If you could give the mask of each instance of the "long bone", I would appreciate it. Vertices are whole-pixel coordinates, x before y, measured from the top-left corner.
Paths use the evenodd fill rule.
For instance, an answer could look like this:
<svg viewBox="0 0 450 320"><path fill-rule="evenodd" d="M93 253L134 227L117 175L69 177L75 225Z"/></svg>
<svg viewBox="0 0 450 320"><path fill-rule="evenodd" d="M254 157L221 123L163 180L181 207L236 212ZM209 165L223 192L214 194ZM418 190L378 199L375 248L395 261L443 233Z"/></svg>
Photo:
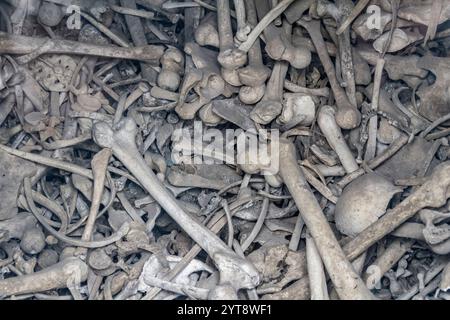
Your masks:
<svg viewBox="0 0 450 320"><path fill-rule="evenodd" d="M66 40L38 38L23 36L12 35L0 32L0 54L12 54L23 55L33 53L39 50L39 54L68 54L79 55L98 56L122 59L130 59L144 61L158 61L164 52L163 46L151 45L138 47L122 48L123 47L96 45L85 43Z"/></svg>
<svg viewBox="0 0 450 320"><path fill-rule="evenodd" d="M270 69L264 65L259 40L258 38L248 52L248 60L249 62L247 66L238 70L239 79L244 86L241 87L239 93L239 97L242 102L246 104L255 104L261 99L265 91L265 83L270 74ZM245 2L248 22L252 25L257 25L257 14L254 0L248 0Z"/></svg>
<svg viewBox="0 0 450 320"><path fill-rule="evenodd" d="M276 27L272 22L265 28L263 32L266 39L266 44L265 49L268 55L273 59L279 61L287 61L295 68L302 69L308 66L311 61L311 54L310 50L304 47L296 47L292 45L291 38L292 29L285 26L281 28ZM257 0L255 3L257 8L258 18L259 16L261 21L269 12L269 0ZM286 20L282 24L288 24Z"/></svg>
<svg viewBox="0 0 450 320"><path fill-rule="evenodd" d="M222 76L225 81L234 86L240 86L241 84L238 76L237 69L243 66L247 61L247 54L239 49L235 48L233 41L233 33L231 23L229 0L217 0L217 11L219 39L220 52L217 58L222 68Z"/></svg>
<svg viewBox="0 0 450 320"><path fill-rule="evenodd" d="M220 284L210 293L210 298L237 298L237 292L240 288L251 289L259 284L260 278L257 270L247 261L239 256L228 247L211 231L191 218L179 205L176 199L165 188L153 172L149 168L137 148L135 141L137 130L136 122L129 118L124 118L113 129L106 123L102 122L96 123L93 127L93 136L96 143L104 148L111 148L113 153L138 180L142 185L170 216L183 228L185 232L207 252L215 263L220 273Z"/></svg>
<svg viewBox="0 0 450 320"><path fill-rule="evenodd" d="M296 150L294 144L285 139L280 139L280 166L279 173L291 194L310 233L313 238L324 264L340 298L343 299L373 299L373 296L347 259L343 251L323 213L317 200L310 189L302 172L297 163L296 154Z"/></svg>
<svg viewBox="0 0 450 320"><path fill-rule="evenodd" d="M314 20L307 22L303 20L299 20L300 25L304 27L308 32L313 42L328 78L335 98L338 109L336 116L336 121L342 129L352 129L358 126L362 117L356 106L352 105L348 98L346 93L339 83L336 76L336 72L330 57L328 54L324 40L320 30L320 21Z"/></svg>

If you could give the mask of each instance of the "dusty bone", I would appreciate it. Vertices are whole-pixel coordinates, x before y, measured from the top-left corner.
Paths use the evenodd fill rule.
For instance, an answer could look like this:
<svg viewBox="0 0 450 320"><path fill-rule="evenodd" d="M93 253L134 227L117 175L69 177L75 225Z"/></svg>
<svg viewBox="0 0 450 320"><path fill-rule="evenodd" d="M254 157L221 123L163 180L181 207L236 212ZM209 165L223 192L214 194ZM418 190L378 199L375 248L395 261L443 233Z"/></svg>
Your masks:
<svg viewBox="0 0 450 320"><path fill-rule="evenodd" d="M308 234L306 237L306 247L307 265L310 284L311 296L311 300L329 300L326 279L321 258L316 246L312 237Z"/></svg>
<svg viewBox="0 0 450 320"><path fill-rule="evenodd" d="M266 44L265 49L268 55L273 59L287 61L295 68L302 69L308 66L311 61L311 52L306 47L296 47L292 45L291 36L292 29L290 24L285 21L282 28L277 28L274 24L269 24L264 30L264 35L266 39ZM261 20L269 13L269 0L256 0L255 3L257 8L258 16Z"/></svg>
<svg viewBox="0 0 450 320"><path fill-rule="evenodd" d="M240 104L236 99L227 99L219 100L215 99L217 100L212 101L212 111L221 118L226 120L238 126L244 130L256 130L256 128L253 121L251 120L250 115L252 108L249 106Z"/></svg>
<svg viewBox="0 0 450 320"><path fill-rule="evenodd" d="M327 52L324 40L320 30L320 21L312 20L314 21L307 22L301 20L300 25L304 27L308 32L315 46L320 59L324 67L325 73L326 73L335 98L338 109L336 116L336 121L342 129L352 129L356 127L360 124L361 117L360 113L355 106L351 104L345 92L339 84L336 76L336 72L330 57Z"/></svg>
<svg viewBox="0 0 450 320"><path fill-rule="evenodd" d="M217 58L218 61L222 67L222 78L228 83L234 86L240 86L241 84L238 76L237 69L243 66L247 61L247 53L235 48L233 41L233 35L231 23L229 0L217 0L217 11L220 53Z"/></svg>
<svg viewBox="0 0 450 320"><path fill-rule="evenodd" d="M212 295L227 292L231 295L227 298L232 298L236 291L241 288L252 289L259 283L259 275L252 265L247 261L238 256L228 247L212 232L204 226L196 222L181 208L176 200L165 188L157 178L153 172L148 169L147 165L137 149L135 141L137 130L134 120L126 118L117 124L114 131L108 124L100 122L94 125L93 130L93 135L96 143L103 147L111 148L114 154L140 182L149 193L184 230L196 242L208 253L215 263L220 272L220 285Z"/></svg>
<svg viewBox="0 0 450 320"><path fill-rule="evenodd" d="M21 239L25 231L35 226L37 222L35 218L31 215L27 213L20 213L15 216L9 219L4 221L0 221L0 242L6 242L13 238Z"/></svg>
<svg viewBox="0 0 450 320"><path fill-rule="evenodd" d="M340 232L346 235L354 237L373 223L386 212L386 208L393 195L402 191L402 188L396 187L388 180L377 174L371 173L362 176L356 179L346 186L342 194L338 199L335 210L335 218L336 226Z"/></svg>
<svg viewBox="0 0 450 320"><path fill-rule="evenodd" d="M247 8L245 5L246 0L233 0L234 5L235 9L237 25L237 29L235 37L235 42L240 43L246 40L248 35L251 30L251 28L247 23L247 11L246 13Z"/></svg>
<svg viewBox="0 0 450 320"><path fill-rule="evenodd" d="M163 55L160 59L161 67L161 71L158 76L157 81L159 87L172 91L176 91L180 83L180 75L182 71L184 64L184 57L182 53L176 48L170 47L165 51Z"/></svg>
<svg viewBox="0 0 450 320"><path fill-rule="evenodd" d="M215 13L208 13L195 31L194 37L196 42L201 46L210 46L214 47L219 48L219 35L217 29L217 17Z"/></svg>
<svg viewBox="0 0 450 320"><path fill-rule="evenodd" d="M253 109L250 115L251 119L256 122L262 124L267 124L274 120L282 111L282 103L281 103L283 88L284 81L287 73L288 67L288 63L283 61L277 61L274 66L272 72L271 76L267 84L266 91L263 97Z"/></svg>
<svg viewBox="0 0 450 320"><path fill-rule="evenodd" d="M45 44L49 49L41 53L50 54L62 54L81 55L96 56L123 59L128 59L144 61L158 61L163 54L164 50L162 46L151 45L140 47L134 47L126 48L110 46L104 46L66 40L38 38L23 36L13 36L0 31L0 53L5 54L23 55L32 53L40 48Z"/></svg>
<svg viewBox="0 0 450 320"><path fill-rule="evenodd" d="M295 146L287 140L281 138L280 143L280 168L279 172L284 182L288 188L316 245L324 264L331 279L334 284L338 294L341 299L373 299L372 295L347 259L340 245L334 235L321 209L317 200L311 191L302 172L297 163Z"/></svg>
<svg viewBox="0 0 450 320"><path fill-rule="evenodd" d="M239 99L246 104L256 104L262 97L265 90L265 83L270 73L270 69L263 64L259 38L257 39L249 50L248 53L248 65L245 67L238 70L238 74L240 81L243 85L240 89L239 94ZM257 25L257 15L254 0L245 1L248 22L252 25Z"/></svg>
<svg viewBox="0 0 450 320"><path fill-rule="evenodd" d="M316 106L314 101L312 97L304 94L294 93L283 93L283 109L280 116L277 118L277 122L283 125L283 130L288 130L298 125L309 126L312 124L315 118L316 110Z"/></svg>
<svg viewBox="0 0 450 320"><path fill-rule="evenodd" d="M416 87L428 73L427 71L422 69L417 65L420 57L417 55L401 56L386 54L384 57L385 63L384 68L388 74L389 78L392 80L402 80L406 82L410 87ZM367 61L371 65L376 65L379 54L374 50L366 46L362 46L356 50L363 59Z"/></svg>
<svg viewBox="0 0 450 320"><path fill-rule="evenodd" d="M326 87L322 88L314 88L312 89L299 86L295 84L288 80L284 80L284 88L294 93L301 93L307 95L328 97L330 89Z"/></svg>
<svg viewBox="0 0 450 320"><path fill-rule="evenodd" d="M225 165L199 164L190 166L185 170L176 166L172 166L168 171L167 178L169 183L175 186L182 187L193 187L206 188L220 190L230 184L241 180L241 177L231 168Z"/></svg>
<svg viewBox="0 0 450 320"><path fill-rule="evenodd" d="M342 80L345 84L345 89L348 98L352 105L357 105L356 98L355 73L354 68L350 35L350 29L348 28L340 34L337 37L339 52L341 75ZM319 1L317 5L317 11L320 16L327 14L333 17L338 25L349 15L353 5L352 1L348 0L337 0L334 4L327 1Z"/></svg>
<svg viewBox="0 0 450 320"><path fill-rule="evenodd" d="M39 167L33 163L17 158L3 150L0 150L0 163L2 164L0 168L0 196L2 200L2 203L0 207L0 221L14 217L18 211L16 200L17 199L21 182L25 176L33 175Z"/></svg>
<svg viewBox="0 0 450 320"><path fill-rule="evenodd" d="M378 256L376 260L368 267L363 275L363 278L367 285L369 289L374 289L377 285L385 273L389 271L410 249L414 242L411 240L395 239L385 250L382 254Z"/></svg>
<svg viewBox="0 0 450 320"><path fill-rule="evenodd" d="M66 288L74 285L78 285L87 279L88 267L82 260L74 257L70 257L45 269L32 274L8 278L0 281L0 296L8 296L47 291L62 288Z"/></svg>
<svg viewBox="0 0 450 320"><path fill-rule="evenodd" d="M422 35L420 34L408 31L403 31L402 29L396 28L393 33L391 42L386 52L390 53L399 51L418 40L422 38ZM382 35L377 39L373 42L373 46L376 51L380 53L383 52L383 49L389 37L389 32Z"/></svg>
<svg viewBox="0 0 450 320"><path fill-rule="evenodd" d="M343 136L341 131L336 122L335 117L335 110L330 106L324 106L320 109L317 121L320 128L327 140L332 149L335 151L347 173L350 173L357 170L359 167Z"/></svg>
<svg viewBox="0 0 450 320"><path fill-rule="evenodd" d="M423 69L428 70L433 73L436 77L434 84L427 86L423 85L417 90L417 94L420 98L421 102L419 109L419 113L428 119L434 121L448 114L450 110L449 106L450 100L450 93L448 89L450 82L449 72L450 70L448 58L435 57L428 55L419 59L417 66Z"/></svg>

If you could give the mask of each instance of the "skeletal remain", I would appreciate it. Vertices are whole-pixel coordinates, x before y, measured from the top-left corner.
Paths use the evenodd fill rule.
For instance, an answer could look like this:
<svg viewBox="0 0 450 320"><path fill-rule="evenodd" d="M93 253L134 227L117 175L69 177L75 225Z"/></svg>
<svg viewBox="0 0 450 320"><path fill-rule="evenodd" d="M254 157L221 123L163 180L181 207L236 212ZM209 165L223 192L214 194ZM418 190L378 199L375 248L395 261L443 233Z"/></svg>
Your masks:
<svg viewBox="0 0 450 320"><path fill-rule="evenodd" d="M402 29L396 28L393 33L391 42L386 52L392 53L401 50L409 45L422 38L422 35L413 32L403 31ZM374 41L373 46L376 51L381 53L389 37L389 33L385 33L378 38L378 39Z"/></svg>
<svg viewBox="0 0 450 320"><path fill-rule="evenodd" d="M300 24L307 30L313 42L328 78L332 90L335 97L337 107L336 120L337 124L343 129L352 129L358 126L360 123L361 118L360 113L355 106L351 104L345 92L339 84L337 79L335 70L329 55L328 55L320 29L320 21L315 20L308 22L300 19Z"/></svg>
<svg viewBox="0 0 450 320"><path fill-rule="evenodd" d="M252 108L249 106L240 104L236 99L231 99L217 100L217 99L212 102L212 111L218 116L222 119L224 119L236 125L245 130L254 130L256 129L254 124L250 117L251 112Z"/></svg>
<svg viewBox="0 0 450 320"><path fill-rule="evenodd" d="M335 110L330 106L324 106L320 109L317 121L320 128L327 140L332 149L335 151L347 173L350 173L357 170L359 167L343 136L341 131L337 124L337 120L335 118Z"/></svg>
<svg viewBox="0 0 450 320"><path fill-rule="evenodd" d="M38 17L38 21L43 24L50 27L54 27L58 25L64 17L64 13L61 7L53 3L45 1L41 1L43 2L39 8Z"/></svg>
<svg viewBox="0 0 450 320"><path fill-rule="evenodd" d="M288 188L312 237L314 240L323 262L331 279L334 284L338 294L341 299L373 299L372 295L347 259L324 216L317 200L309 188L302 172L297 164L296 154L294 145L290 142L284 139L280 141L280 174L284 182Z"/></svg>
<svg viewBox="0 0 450 320"><path fill-rule="evenodd" d="M237 25L237 29L235 37L235 42L240 43L246 40L248 34L251 30L251 26L247 24L248 19L247 17L248 13L246 12L248 8L244 5L246 1L242 0L233 0L234 5L235 9Z"/></svg>
<svg viewBox="0 0 450 320"><path fill-rule="evenodd" d="M345 187L342 194L338 199L335 210L335 218L336 226L341 233L353 237L365 229L385 213L387 206L393 195L402 191L402 188L396 187L388 180L379 175L371 173L361 176Z"/></svg>
<svg viewBox="0 0 450 320"><path fill-rule="evenodd" d="M74 286L78 285L87 279L88 267L82 260L74 257L69 257L60 262L40 271L31 274L8 278L0 281L0 296L8 296L32 293L41 292Z"/></svg>
<svg viewBox="0 0 450 320"><path fill-rule="evenodd" d="M234 86L239 86L241 85L238 74L237 69L243 66L247 61L247 57L246 53L235 47L233 41L233 35L231 23L229 0L217 0L217 13L218 23L219 41L220 51L217 59L222 67L222 78L228 83Z"/></svg>
<svg viewBox="0 0 450 320"><path fill-rule="evenodd" d="M281 101L284 81L287 73L288 67L288 63L283 61L277 61L274 66L269 80L267 84L266 91L263 97L254 108L251 112L250 116L252 120L258 123L263 124L267 124L274 120L282 111L282 105Z"/></svg>
<svg viewBox="0 0 450 320"><path fill-rule="evenodd" d="M157 81L159 87L172 91L177 91L180 81L180 74L182 70L184 63L184 57L178 49L170 47L172 48L167 49L161 58L160 61L162 67L161 71L158 76Z"/></svg>
<svg viewBox="0 0 450 320"><path fill-rule="evenodd" d="M374 289L379 283L384 274L390 270L411 248L414 242L415 241L409 240L397 239L390 243L387 247L383 253L379 255L375 261L367 268L363 276L363 278L367 284L369 289Z"/></svg>
<svg viewBox="0 0 450 320"><path fill-rule="evenodd" d="M264 30L264 35L266 39L266 44L265 49L268 55L273 59L278 61L279 60L287 61L295 68L302 69L308 66L311 61L311 53L307 48L301 47L294 47L291 42L291 35L292 29L288 23L284 22L282 28L277 28L274 24L269 24ZM269 0L255 0L257 10L260 21L267 15L269 14Z"/></svg>
<svg viewBox="0 0 450 320"><path fill-rule="evenodd" d="M326 279L321 258L313 240L310 235L306 235L306 251L308 268L308 272L310 284L311 296L311 300L329 300L327 289Z"/></svg>
<svg viewBox="0 0 450 320"><path fill-rule="evenodd" d="M32 54L39 51L38 55L45 54L58 54L81 55L107 57L121 59L128 59L144 61L158 61L163 54L164 50L162 46L151 45L139 47L133 47L125 48L110 46L104 46L66 40L54 39L48 39L32 37L12 35L0 32L0 53L5 54L23 55Z"/></svg>
<svg viewBox="0 0 450 320"><path fill-rule="evenodd" d="M26 231L32 228L36 225L36 219L31 215L27 213L20 213L15 216L11 218L4 221L0 221L0 242L8 242L11 238L21 239Z"/></svg>
<svg viewBox="0 0 450 320"><path fill-rule="evenodd" d="M265 83L270 73L270 69L263 64L259 38L257 39L249 50L248 53L248 65L245 67L238 70L239 81L244 85L240 88L239 95L239 99L246 104L255 104L263 97L265 89ZM253 26L257 24L257 15L254 0L245 1L248 22Z"/></svg>
<svg viewBox="0 0 450 320"><path fill-rule="evenodd" d="M203 19L198 27L195 31L195 41L201 46L211 46L219 49L219 35L217 25L217 17L215 13L208 13Z"/></svg>
<svg viewBox="0 0 450 320"><path fill-rule="evenodd" d="M447 58L435 57L428 55L419 59L417 63L418 67L432 72L436 77L435 83L429 86L422 85L417 92L417 95L421 98L421 103L419 109L419 113L428 119L433 121L448 114L450 110L448 106L450 101L450 96L449 85L450 81L449 72L449 63Z"/></svg>
<svg viewBox="0 0 450 320"><path fill-rule="evenodd" d="M186 232L195 241L210 255L220 272L220 285L210 293L210 297L214 297L231 298L236 297L236 291L241 288L254 288L259 282L259 275L252 265L247 261L239 257L232 251L216 236L208 229L194 220L187 214L183 210L175 199L165 188L156 177L153 172L148 170L145 161L139 153L135 143L136 131L136 125L132 119L127 118L118 123L114 131L108 124L99 122L93 126L93 135L96 143L104 147L111 148L114 154L140 182L149 193Z"/></svg>
<svg viewBox="0 0 450 320"><path fill-rule="evenodd" d="M283 129L289 130L291 128L300 124L304 126L310 126L314 120L316 112L316 106L314 101L311 96L295 93L283 93L283 109L280 116L277 118L277 122L283 125Z"/></svg>

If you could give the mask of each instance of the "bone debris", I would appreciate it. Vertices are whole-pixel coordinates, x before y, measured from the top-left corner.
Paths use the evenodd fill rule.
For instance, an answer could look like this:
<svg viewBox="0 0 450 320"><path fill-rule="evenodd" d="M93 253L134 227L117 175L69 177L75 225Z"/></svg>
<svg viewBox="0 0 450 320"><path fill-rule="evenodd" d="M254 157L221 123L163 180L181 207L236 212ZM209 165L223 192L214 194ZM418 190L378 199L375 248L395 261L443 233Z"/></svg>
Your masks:
<svg viewBox="0 0 450 320"><path fill-rule="evenodd" d="M321 300L450 300L450 208L448 204L450 179L450 94L449 87L450 1L374 0L205 0L199 1L151 0L92 1L84 0L1 0L0 4L0 300L229 300L303 299Z"/></svg>

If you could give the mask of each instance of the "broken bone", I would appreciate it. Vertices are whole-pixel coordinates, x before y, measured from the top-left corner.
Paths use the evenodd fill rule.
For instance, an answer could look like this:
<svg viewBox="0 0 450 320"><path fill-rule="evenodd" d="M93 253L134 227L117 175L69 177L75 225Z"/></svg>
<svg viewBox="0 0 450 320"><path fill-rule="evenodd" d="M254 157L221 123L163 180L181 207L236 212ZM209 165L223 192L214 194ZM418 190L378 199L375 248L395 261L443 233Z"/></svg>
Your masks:
<svg viewBox="0 0 450 320"><path fill-rule="evenodd" d="M144 188L178 224L196 242L211 256L220 273L220 285L211 293L211 297L236 298L236 293L240 288L251 289L258 285L260 280L257 270L247 261L239 256L233 251L219 238L207 228L194 220L182 209L177 201L173 196L161 183L153 172L149 170L145 161L138 151L135 140L137 132L136 122L129 118L124 118L113 128L103 122L96 123L93 128L93 136L96 143L103 147L112 149L113 153L138 180Z"/></svg>

